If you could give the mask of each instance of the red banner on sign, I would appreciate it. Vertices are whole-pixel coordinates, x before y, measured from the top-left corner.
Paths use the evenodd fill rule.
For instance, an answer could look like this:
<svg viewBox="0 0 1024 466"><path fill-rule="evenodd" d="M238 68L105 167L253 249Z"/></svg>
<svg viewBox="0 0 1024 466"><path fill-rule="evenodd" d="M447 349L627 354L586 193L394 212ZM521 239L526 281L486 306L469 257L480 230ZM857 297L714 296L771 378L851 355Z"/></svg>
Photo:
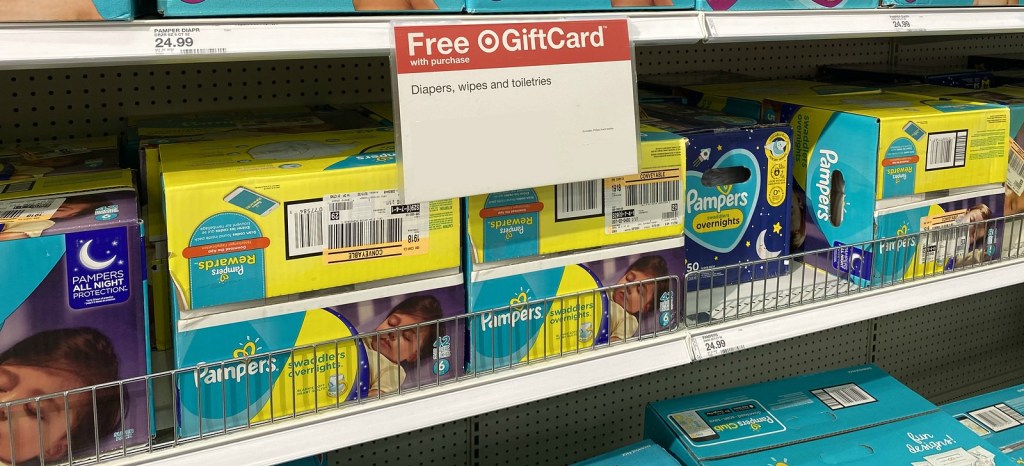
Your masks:
<svg viewBox="0 0 1024 466"><path fill-rule="evenodd" d="M604 20L479 24L394 26L396 69L398 74L567 64L632 60L628 24L625 19Z"/></svg>

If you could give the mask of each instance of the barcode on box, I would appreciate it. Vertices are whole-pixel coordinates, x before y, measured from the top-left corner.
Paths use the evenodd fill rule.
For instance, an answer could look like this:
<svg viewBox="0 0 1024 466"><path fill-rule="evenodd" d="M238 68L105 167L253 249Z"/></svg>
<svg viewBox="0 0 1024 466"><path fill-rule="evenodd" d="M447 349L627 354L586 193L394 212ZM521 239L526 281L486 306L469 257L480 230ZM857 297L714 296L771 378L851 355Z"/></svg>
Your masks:
<svg viewBox="0 0 1024 466"><path fill-rule="evenodd" d="M400 242L402 238L402 218L391 218L389 219L378 219L346 222L328 225L328 249L340 249Z"/></svg>
<svg viewBox="0 0 1024 466"><path fill-rule="evenodd" d="M833 410L837 410L870 403L877 401L865 391L855 384L847 384L838 386L812 390L811 393Z"/></svg>
<svg viewBox="0 0 1024 466"><path fill-rule="evenodd" d="M285 204L286 250L286 259L293 259L321 255L324 248L324 206L321 200L313 200Z"/></svg>
<svg viewBox="0 0 1024 466"><path fill-rule="evenodd" d="M25 213L25 209L16 209L12 210L0 211L0 220L19 218Z"/></svg>
<svg viewBox="0 0 1024 466"><path fill-rule="evenodd" d="M955 131L929 134L926 158L926 170L933 170L960 167L964 167L966 160L968 133L966 130Z"/></svg>
<svg viewBox="0 0 1024 466"><path fill-rule="evenodd" d="M604 203L603 180L588 181L560 184L555 186L555 221L561 221L602 216L604 212Z"/></svg>
<svg viewBox="0 0 1024 466"><path fill-rule="evenodd" d="M999 404L968 413L995 433L1005 430L1024 424L1024 417L1018 412L1005 404Z"/></svg>
<svg viewBox="0 0 1024 466"><path fill-rule="evenodd" d="M348 210L352 210L354 206L354 201L350 200L343 201L335 201L329 202L328 207L330 211L334 212L338 212Z"/></svg>
<svg viewBox="0 0 1024 466"><path fill-rule="evenodd" d="M227 48L207 48L205 49L180 49L180 53L183 54L193 55L194 54L222 54L227 53Z"/></svg>
<svg viewBox="0 0 1024 466"><path fill-rule="evenodd" d="M1011 139L1009 141L1011 149L1009 157L1008 169L1007 173L1006 186L1019 196L1024 194L1024 149L1017 144L1015 140Z"/></svg>
<svg viewBox="0 0 1024 466"><path fill-rule="evenodd" d="M673 180L672 181L627 185L625 188L625 200L626 206L631 206L661 204L673 202L678 202L680 198L680 185L679 181Z"/></svg>

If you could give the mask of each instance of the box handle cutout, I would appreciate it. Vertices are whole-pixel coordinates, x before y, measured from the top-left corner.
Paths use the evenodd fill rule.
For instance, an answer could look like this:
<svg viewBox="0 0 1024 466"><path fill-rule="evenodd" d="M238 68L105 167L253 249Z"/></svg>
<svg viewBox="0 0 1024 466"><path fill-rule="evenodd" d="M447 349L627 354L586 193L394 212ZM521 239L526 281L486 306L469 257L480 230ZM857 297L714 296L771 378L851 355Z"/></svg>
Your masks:
<svg viewBox="0 0 1024 466"><path fill-rule="evenodd" d="M830 186L830 223L837 227L841 225L843 220L845 203L845 179L842 173L838 170L834 170L831 175Z"/></svg>
<svg viewBox="0 0 1024 466"><path fill-rule="evenodd" d="M733 167L713 168L704 172L701 178L701 184L706 187L716 187L736 184L744 182L750 179L751 175L750 169L740 166Z"/></svg>

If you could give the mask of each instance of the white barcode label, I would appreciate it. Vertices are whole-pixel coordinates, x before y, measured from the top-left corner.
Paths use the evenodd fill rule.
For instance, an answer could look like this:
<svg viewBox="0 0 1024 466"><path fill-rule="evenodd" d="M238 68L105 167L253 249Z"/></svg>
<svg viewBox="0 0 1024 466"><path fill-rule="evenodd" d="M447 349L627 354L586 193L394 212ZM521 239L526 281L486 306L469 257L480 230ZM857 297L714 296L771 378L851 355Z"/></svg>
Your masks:
<svg viewBox="0 0 1024 466"><path fill-rule="evenodd" d="M583 218L590 218L602 215L604 207L603 193L603 180L593 180L589 181L560 184L555 186L555 221L562 221Z"/></svg>
<svg viewBox="0 0 1024 466"><path fill-rule="evenodd" d="M682 224L682 213L679 207L682 189L681 170L647 171L635 176L611 178L605 181L605 202L604 211L606 232L610 234L638 231Z"/></svg>
<svg viewBox="0 0 1024 466"><path fill-rule="evenodd" d="M430 214L429 203L401 204L398 190L385 190L356 193L334 194L324 197L324 237L327 242L323 250L325 263L333 263L426 253L429 245L429 224Z"/></svg>
<svg viewBox="0 0 1024 466"><path fill-rule="evenodd" d="M966 208L956 211L925 217L920 220L920 230L927 233L920 236L920 241L918 262L923 265L930 263L944 263L949 260L957 258L967 252L969 228L966 224L969 220ZM965 225L959 228L952 228L957 225ZM940 232L932 230L942 229Z"/></svg>
<svg viewBox="0 0 1024 466"><path fill-rule="evenodd" d="M965 129L961 131L957 131L929 134L926 158L926 170L930 170L959 167L964 167L966 160L968 133Z"/></svg>
<svg viewBox="0 0 1024 466"><path fill-rule="evenodd" d="M665 181L665 182L625 185L625 202L627 206L642 206L672 202L678 202L680 198L680 192L681 184L677 181Z"/></svg>
<svg viewBox="0 0 1024 466"><path fill-rule="evenodd" d="M179 54L190 55L215 54L222 54L227 53L227 48L208 48L206 49L181 49Z"/></svg>
<svg viewBox="0 0 1024 466"><path fill-rule="evenodd" d="M1009 153L1008 168L1006 180L1006 186L1019 196L1024 195L1024 149L1011 138L1009 142L1011 149Z"/></svg>
<svg viewBox="0 0 1024 466"><path fill-rule="evenodd" d="M322 254L324 248L323 229L324 204L319 200L297 203L287 203L285 211L286 218L287 258L292 259Z"/></svg>
<svg viewBox="0 0 1024 466"><path fill-rule="evenodd" d="M35 181L33 180L26 180L28 181L12 182L6 184L0 185L0 194L10 193L14 193L30 191L34 187Z"/></svg>
<svg viewBox="0 0 1024 466"><path fill-rule="evenodd" d="M1024 417L1018 412L1003 403L967 413L994 432L999 432L1024 424Z"/></svg>
<svg viewBox="0 0 1024 466"><path fill-rule="evenodd" d="M0 221L7 222L48 220L63 203L66 198L53 198L50 199L16 200L4 201L0 201Z"/></svg>
<svg viewBox="0 0 1024 466"><path fill-rule="evenodd" d="M856 384L846 384L844 385L814 390L810 391L814 395L831 409L834 410L842 409L874 402L878 401L870 395Z"/></svg>

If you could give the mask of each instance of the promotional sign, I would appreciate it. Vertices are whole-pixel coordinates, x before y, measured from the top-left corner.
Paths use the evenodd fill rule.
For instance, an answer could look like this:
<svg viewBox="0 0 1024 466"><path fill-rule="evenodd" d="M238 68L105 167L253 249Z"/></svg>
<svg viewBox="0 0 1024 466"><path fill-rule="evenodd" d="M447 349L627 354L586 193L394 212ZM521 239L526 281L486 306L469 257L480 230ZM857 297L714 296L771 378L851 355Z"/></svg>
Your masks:
<svg viewBox="0 0 1024 466"><path fill-rule="evenodd" d="M638 170L638 130L631 42L626 19L514 23L475 23L435 25L397 25L393 26L395 87L399 163L402 173L404 202L416 202L636 174Z"/></svg>

